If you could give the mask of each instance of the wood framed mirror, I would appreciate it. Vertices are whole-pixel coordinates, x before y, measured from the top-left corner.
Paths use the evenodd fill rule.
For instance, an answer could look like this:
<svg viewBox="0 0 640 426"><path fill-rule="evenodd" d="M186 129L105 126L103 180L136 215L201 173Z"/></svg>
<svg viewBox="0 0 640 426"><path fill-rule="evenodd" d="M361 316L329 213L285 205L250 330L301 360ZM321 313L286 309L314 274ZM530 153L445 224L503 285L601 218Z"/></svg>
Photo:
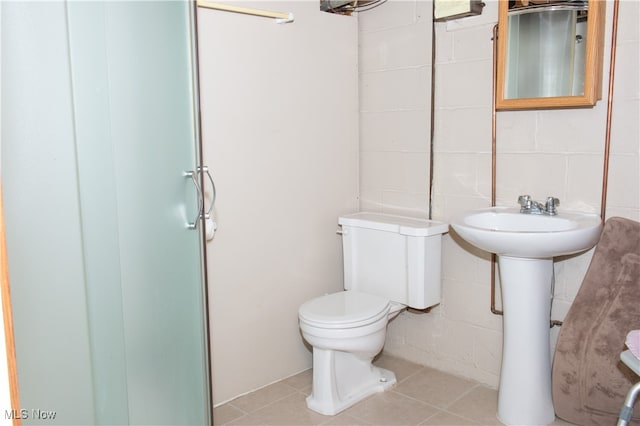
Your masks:
<svg viewBox="0 0 640 426"><path fill-rule="evenodd" d="M496 109L500 110L587 107L593 106L602 96L602 72L604 45L605 0L499 0L496 88Z"/></svg>

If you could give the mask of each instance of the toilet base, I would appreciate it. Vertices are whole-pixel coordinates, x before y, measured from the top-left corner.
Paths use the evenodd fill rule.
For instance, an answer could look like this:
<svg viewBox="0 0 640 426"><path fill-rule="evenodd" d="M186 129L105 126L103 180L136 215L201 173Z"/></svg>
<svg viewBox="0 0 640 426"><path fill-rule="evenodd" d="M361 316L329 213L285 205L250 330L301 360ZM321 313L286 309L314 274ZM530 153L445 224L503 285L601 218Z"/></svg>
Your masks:
<svg viewBox="0 0 640 426"><path fill-rule="evenodd" d="M391 371L372 365L373 356L361 356L352 353L314 348L313 355L313 385L312 394L306 398L307 407L312 410L324 415L335 415L373 394L385 391L397 382L395 374Z"/></svg>

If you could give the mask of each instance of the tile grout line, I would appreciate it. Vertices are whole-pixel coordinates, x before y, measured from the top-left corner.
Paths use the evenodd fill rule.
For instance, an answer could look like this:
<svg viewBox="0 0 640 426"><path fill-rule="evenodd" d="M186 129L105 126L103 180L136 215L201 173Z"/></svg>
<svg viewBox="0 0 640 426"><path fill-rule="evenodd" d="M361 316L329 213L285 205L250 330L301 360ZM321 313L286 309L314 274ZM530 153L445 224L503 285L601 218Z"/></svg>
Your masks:
<svg viewBox="0 0 640 426"><path fill-rule="evenodd" d="M291 388L291 392L264 405L262 405L252 411L248 411L241 408L233 404L233 400L227 403L227 404L240 411L245 414L231 421L234 421L243 417L254 414L259 411L276 403L297 393L303 393L294 387L283 383L287 387ZM260 390L254 391L259 392ZM280 382L275 382L278 383Z"/></svg>
<svg viewBox="0 0 640 426"><path fill-rule="evenodd" d="M478 383L476 383L468 389L462 393L456 398L452 400L449 404L447 404L445 408L448 408L456 402L460 400L469 394L474 390L479 387L483 386Z"/></svg>

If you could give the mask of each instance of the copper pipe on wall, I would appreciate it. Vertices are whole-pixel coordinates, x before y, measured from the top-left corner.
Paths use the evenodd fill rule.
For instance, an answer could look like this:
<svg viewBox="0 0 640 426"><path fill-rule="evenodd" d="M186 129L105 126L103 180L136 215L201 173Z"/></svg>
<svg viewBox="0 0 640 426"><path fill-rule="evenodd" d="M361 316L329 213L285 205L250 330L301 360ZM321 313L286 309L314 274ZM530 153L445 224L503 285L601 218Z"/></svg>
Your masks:
<svg viewBox="0 0 640 426"><path fill-rule="evenodd" d="M611 138L611 129L613 105L613 97L615 74L615 67L617 43L617 34L618 18L619 0L614 0L613 13L612 34L610 60L609 75L607 105L606 128L605 140L604 159L602 187L601 206L600 214L603 225L605 221L606 211L607 188L608 184L609 157Z"/></svg>
<svg viewBox="0 0 640 426"><path fill-rule="evenodd" d="M496 102L497 56L497 48L498 26L496 23L493 28L493 75L492 82L493 86L492 97L492 135L491 158L491 205L492 207L496 205L496 153L497 149L496 140L496 121L497 117ZM498 315L504 314L501 310L497 310L495 306L496 263L496 254L491 252L491 313Z"/></svg>

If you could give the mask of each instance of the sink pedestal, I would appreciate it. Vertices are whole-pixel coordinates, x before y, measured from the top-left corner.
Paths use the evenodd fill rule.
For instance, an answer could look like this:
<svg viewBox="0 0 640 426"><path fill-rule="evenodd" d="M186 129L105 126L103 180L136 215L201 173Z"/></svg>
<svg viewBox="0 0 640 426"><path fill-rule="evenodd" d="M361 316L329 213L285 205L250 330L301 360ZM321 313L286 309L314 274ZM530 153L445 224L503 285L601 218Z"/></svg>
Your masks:
<svg viewBox="0 0 640 426"><path fill-rule="evenodd" d="M503 318L503 350L498 402L498 419L506 425L547 425L555 420L551 391L550 326L551 293L553 276L553 259L535 259L498 256L498 260L502 290Z"/></svg>

